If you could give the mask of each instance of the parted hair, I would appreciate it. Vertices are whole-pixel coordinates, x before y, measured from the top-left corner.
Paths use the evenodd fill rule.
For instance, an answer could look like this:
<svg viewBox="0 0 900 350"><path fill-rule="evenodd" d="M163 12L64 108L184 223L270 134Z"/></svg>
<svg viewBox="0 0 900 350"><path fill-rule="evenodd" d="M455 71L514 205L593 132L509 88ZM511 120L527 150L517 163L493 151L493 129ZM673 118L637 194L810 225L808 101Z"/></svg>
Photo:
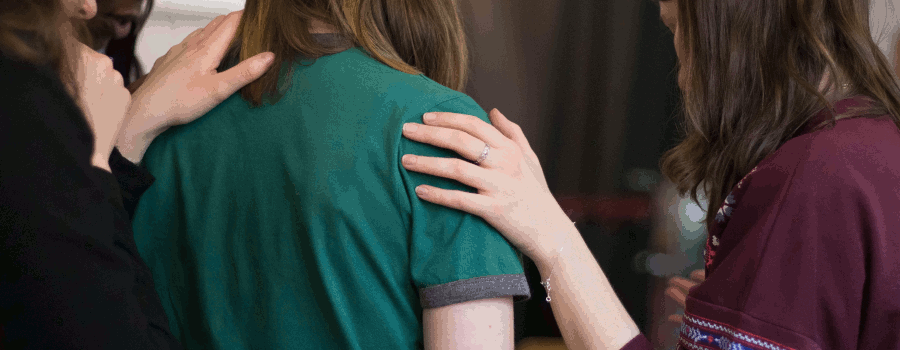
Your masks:
<svg viewBox="0 0 900 350"><path fill-rule="evenodd" d="M835 100L852 95L864 95L875 101L873 110L855 114L888 114L900 128L900 88L887 60L872 40L869 24L869 0L677 0L678 25L676 30L681 39L680 84L684 106L684 140L665 155L660 163L664 173L675 183L682 194L689 193L696 200L699 192L703 192L709 201L707 223L711 224L717 210L729 192L743 176L792 137L823 108L832 108ZM824 128L845 116L833 114Z"/></svg>
<svg viewBox="0 0 900 350"><path fill-rule="evenodd" d="M315 19L332 26L352 45L358 45L374 58L392 68L410 74L422 74L443 85L455 90L462 90L466 83L468 54L462 23L454 0L247 0L236 38L232 46L232 54L242 60L263 52L274 52L276 63L258 80L241 89L241 95L254 105L261 105L264 96L277 96L281 74L290 72L291 63L299 56L313 59L340 51L340 47L332 47L316 42L309 30L309 24Z"/></svg>

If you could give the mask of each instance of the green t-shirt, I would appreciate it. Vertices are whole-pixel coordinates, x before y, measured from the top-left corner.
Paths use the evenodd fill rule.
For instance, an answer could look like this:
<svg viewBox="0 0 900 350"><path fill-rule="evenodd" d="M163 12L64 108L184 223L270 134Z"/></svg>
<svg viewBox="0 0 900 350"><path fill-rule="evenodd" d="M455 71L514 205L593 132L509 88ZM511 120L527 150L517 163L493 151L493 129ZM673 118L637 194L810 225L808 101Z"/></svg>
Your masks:
<svg viewBox="0 0 900 350"><path fill-rule="evenodd" d="M135 237L140 253L150 267L174 334L190 349L413 349L422 347L422 309L480 299L507 296L527 298L529 292L517 253L500 234L478 217L422 201L413 193L416 186L425 183L444 188L473 190L458 183L405 170L400 164L402 154L452 157L455 153L407 140L400 135L403 122L420 122L424 112L443 111L470 114L486 120L486 114L472 99L420 75L401 73L375 60L357 47L293 66L292 84L278 103L252 109L239 95L232 96L205 116L188 125L173 128L155 139L143 161L157 179L138 204L134 222Z"/></svg>

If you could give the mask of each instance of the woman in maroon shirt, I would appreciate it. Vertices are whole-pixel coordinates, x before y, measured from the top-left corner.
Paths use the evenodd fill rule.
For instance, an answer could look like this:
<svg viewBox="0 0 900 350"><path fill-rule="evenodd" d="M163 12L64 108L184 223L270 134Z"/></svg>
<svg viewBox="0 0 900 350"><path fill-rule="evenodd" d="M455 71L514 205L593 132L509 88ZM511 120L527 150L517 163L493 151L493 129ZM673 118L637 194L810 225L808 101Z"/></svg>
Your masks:
<svg viewBox="0 0 900 350"><path fill-rule="evenodd" d="M679 81L685 103L685 139L663 158L662 169L683 193L705 192L710 201L707 220L706 281L689 291L679 349L900 349L900 166L900 88L886 60L870 37L867 0L746 1L742 0L661 0L662 21L675 33L675 46L681 63ZM424 124L408 124L403 131L408 138L455 150L475 163L407 155L402 160L407 169L458 180L479 190L475 194L422 186L418 191L423 199L479 215L495 226L537 263L567 344L573 348L651 349L630 319L578 233L548 191L536 158L518 127L494 110L491 116L496 128L469 116L437 113L424 116Z"/></svg>

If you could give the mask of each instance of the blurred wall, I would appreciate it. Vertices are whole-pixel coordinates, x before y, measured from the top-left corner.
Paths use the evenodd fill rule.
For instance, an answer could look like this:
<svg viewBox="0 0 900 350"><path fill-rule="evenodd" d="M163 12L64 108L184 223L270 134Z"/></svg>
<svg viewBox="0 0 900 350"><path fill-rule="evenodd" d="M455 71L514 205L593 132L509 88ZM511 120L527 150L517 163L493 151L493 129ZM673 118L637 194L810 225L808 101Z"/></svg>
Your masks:
<svg viewBox="0 0 900 350"><path fill-rule="evenodd" d="M674 56L671 43L658 19L658 7L650 1L635 0L601 1L520 0L515 2L496 0L461 0L460 7L467 22L472 56L472 75L467 92L486 109L498 108L509 118L521 126L544 167L552 190L559 195L607 193L627 189L626 166L655 170L662 139L666 139L674 104L669 78L674 69ZM645 150L633 156L654 158L627 164L625 148L631 142L638 142ZM650 133L649 147L641 132ZM633 124L642 126L641 130L634 130Z"/></svg>
<svg viewBox="0 0 900 350"><path fill-rule="evenodd" d="M900 0L871 0L870 7L870 27L873 38L879 47L889 60L896 60L897 48L897 44L900 39L900 8Z"/></svg>
<svg viewBox="0 0 900 350"><path fill-rule="evenodd" d="M174 45L179 43L193 31L204 26L217 16L244 8L245 0L156 0L155 5L142 33L137 46L137 55L147 71L151 68L156 59L162 56Z"/></svg>

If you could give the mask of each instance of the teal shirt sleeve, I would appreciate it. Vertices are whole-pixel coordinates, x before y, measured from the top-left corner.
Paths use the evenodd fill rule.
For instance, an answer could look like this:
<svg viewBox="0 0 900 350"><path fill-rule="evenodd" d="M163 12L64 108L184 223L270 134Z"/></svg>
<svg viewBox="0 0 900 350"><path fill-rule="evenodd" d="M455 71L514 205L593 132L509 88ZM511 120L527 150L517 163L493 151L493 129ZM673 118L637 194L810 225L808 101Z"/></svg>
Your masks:
<svg viewBox="0 0 900 350"><path fill-rule="evenodd" d="M411 234L410 259L412 278L419 291L422 308L435 308L475 300L511 296L518 300L528 299L530 293L518 254L501 234L479 217L453 209L441 206L421 200L415 193L415 188L423 183L440 188L474 192L474 189L454 181L409 171L400 166L400 170L404 183L404 189L411 203ZM429 110L433 112L451 112L473 115L488 122L487 114L470 98L466 96L444 102ZM459 157L456 153L403 138L400 145L401 156L407 154L435 157ZM410 121L421 122L421 115Z"/></svg>

